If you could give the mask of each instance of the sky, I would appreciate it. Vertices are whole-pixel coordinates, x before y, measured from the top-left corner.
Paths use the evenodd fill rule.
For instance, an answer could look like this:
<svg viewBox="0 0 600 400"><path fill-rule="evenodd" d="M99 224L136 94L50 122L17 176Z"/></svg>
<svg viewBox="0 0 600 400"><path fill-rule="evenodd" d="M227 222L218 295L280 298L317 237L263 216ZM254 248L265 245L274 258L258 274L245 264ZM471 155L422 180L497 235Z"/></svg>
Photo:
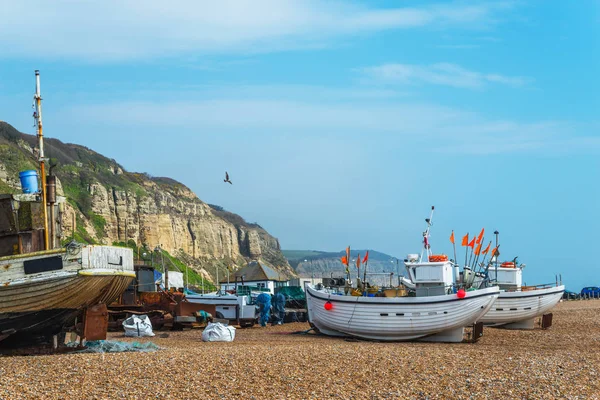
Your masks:
<svg viewBox="0 0 600 400"><path fill-rule="evenodd" d="M121 163L127 170L171 177L187 185L205 202L218 205L266 228L286 249L341 250L346 247L375 249L403 259L407 253L420 253L423 230L432 205L436 207L430 238L434 253L453 253L448 237L453 229L458 237L486 228L485 243L499 230L501 257L525 262L524 279L527 284L553 283L558 273L571 291L600 283L600 264L584 255L599 244L600 115L600 4L596 1L348 1L224 0L217 2L179 1L0 1L0 117L25 133L34 133L31 108L35 68L41 71L45 136L87 146ZM234 185L222 182L227 170Z"/></svg>

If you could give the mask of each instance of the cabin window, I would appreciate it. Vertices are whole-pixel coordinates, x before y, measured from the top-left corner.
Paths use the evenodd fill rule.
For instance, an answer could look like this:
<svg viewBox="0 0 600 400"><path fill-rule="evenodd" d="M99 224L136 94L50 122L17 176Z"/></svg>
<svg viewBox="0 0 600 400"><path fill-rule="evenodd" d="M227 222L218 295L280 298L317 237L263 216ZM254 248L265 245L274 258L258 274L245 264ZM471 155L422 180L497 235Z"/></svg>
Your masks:
<svg viewBox="0 0 600 400"><path fill-rule="evenodd" d="M119 256L118 261L115 261L113 258L112 261L109 257L108 261L108 264L111 265L122 266L123 264L123 257L121 256Z"/></svg>

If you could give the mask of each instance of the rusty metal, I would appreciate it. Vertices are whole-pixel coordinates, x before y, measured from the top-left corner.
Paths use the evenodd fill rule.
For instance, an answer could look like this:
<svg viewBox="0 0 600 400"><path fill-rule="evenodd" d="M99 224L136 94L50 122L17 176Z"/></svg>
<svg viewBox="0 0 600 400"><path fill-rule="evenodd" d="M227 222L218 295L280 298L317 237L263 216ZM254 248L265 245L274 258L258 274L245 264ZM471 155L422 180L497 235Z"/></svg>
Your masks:
<svg viewBox="0 0 600 400"><path fill-rule="evenodd" d="M110 330L122 330L122 322L132 314L146 314L150 319L154 330L169 329L197 328L203 324L204 319L198 316L198 312L203 311L211 315L211 317L216 315L216 306L188 302L185 298L185 294L181 292L164 290L158 286L154 292L154 280L144 275L149 271L153 278L153 268L139 264L135 266L136 272L136 278L128 290L116 302L109 304Z"/></svg>
<svg viewBox="0 0 600 400"><path fill-rule="evenodd" d="M542 316L541 325L542 329L547 329L551 327L552 325L553 314L552 313L548 313L543 315Z"/></svg>
<svg viewBox="0 0 600 400"><path fill-rule="evenodd" d="M52 175L48 175L46 178L47 190L47 202L51 204L56 203L56 176Z"/></svg>
<svg viewBox="0 0 600 400"><path fill-rule="evenodd" d="M154 330L193 328L200 326L200 318L197 316L199 311L204 311L212 316L216 316L216 306L203 304L192 303L185 300L185 295L180 292L169 292L163 290L155 292L141 292L137 293L138 304L111 304L108 311L110 318L109 327L111 331L118 331L122 329L122 322L129 316L133 314L139 315L144 314L148 315L152 324Z"/></svg>
<svg viewBox="0 0 600 400"><path fill-rule="evenodd" d="M44 229L43 212L45 208L32 196L27 199L18 200L17 195L0 195L0 229L0 257L13 256L27 254L44 250L44 237L45 233Z"/></svg>
<svg viewBox="0 0 600 400"><path fill-rule="evenodd" d="M471 325L470 330L468 328L466 332L467 336L466 342L471 343L476 343L483 335L483 330L484 326L482 322L478 322Z"/></svg>
<svg viewBox="0 0 600 400"><path fill-rule="evenodd" d="M108 327L108 312L106 304L101 303L85 309L83 334L84 338L89 341L98 340L106 340Z"/></svg>
<svg viewBox="0 0 600 400"><path fill-rule="evenodd" d="M483 322L478 322L473 325L473 342L477 342L483 335L483 332L484 326Z"/></svg>
<svg viewBox="0 0 600 400"><path fill-rule="evenodd" d="M175 312L176 316L195 316L198 311L204 311L212 315L212 316L216 316L216 305L192 303L188 301L180 301L175 308Z"/></svg>

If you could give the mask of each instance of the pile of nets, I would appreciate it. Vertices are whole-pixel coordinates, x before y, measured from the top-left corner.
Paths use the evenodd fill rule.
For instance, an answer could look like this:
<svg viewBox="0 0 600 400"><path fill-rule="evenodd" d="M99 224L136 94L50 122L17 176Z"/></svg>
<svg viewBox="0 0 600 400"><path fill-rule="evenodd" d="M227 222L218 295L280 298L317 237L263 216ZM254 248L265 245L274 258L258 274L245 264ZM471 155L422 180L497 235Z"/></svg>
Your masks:
<svg viewBox="0 0 600 400"><path fill-rule="evenodd" d="M297 286L283 286L275 289L275 293L279 293L285 296L286 302L285 307L290 308L306 308L306 297L304 292L301 287Z"/></svg>
<svg viewBox="0 0 600 400"><path fill-rule="evenodd" d="M84 353L109 353L132 352L152 352L160 349L159 346L151 342L146 342L142 343L138 342L126 342L107 340L99 340L97 341L90 341L86 342L86 349L80 351Z"/></svg>

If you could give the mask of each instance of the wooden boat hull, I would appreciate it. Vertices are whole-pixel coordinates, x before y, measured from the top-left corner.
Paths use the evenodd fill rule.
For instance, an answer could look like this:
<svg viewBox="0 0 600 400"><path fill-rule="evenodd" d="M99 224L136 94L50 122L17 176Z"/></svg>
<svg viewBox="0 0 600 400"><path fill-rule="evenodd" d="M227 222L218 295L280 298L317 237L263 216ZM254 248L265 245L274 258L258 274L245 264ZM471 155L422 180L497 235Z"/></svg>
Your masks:
<svg viewBox="0 0 600 400"><path fill-rule="evenodd" d="M460 299L455 294L426 297L404 297L394 298L378 297L374 298L362 297L341 296L317 290L307 284L305 287L309 320L321 333L333 336L352 336L371 340L394 341L426 340L437 335L450 339L443 341L462 341L462 335L445 335L449 332L454 332L472 324L489 310L499 294L499 287L487 288L468 292L466 298ZM331 302L331 309L327 310L324 305Z"/></svg>
<svg viewBox="0 0 600 400"><path fill-rule="evenodd" d="M497 300L493 306L479 321L490 326L505 326L531 320L542 315L554 307L561 299L565 288L563 284L561 286L535 290L511 292L501 291ZM534 324L528 324L532 328Z"/></svg>
<svg viewBox="0 0 600 400"><path fill-rule="evenodd" d="M10 288L18 290L0 290L0 304L2 304L0 316L0 332L13 330L30 333L46 331L54 333L70 322L85 308L100 303L108 304L115 300L129 285L133 278L126 276L88 276L76 275L53 280L53 282L42 282L30 285L26 288Z"/></svg>
<svg viewBox="0 0 600 400"><path fill-rule="evenodd" d="M133 268L133 258L131 250L99 246L94 248L67 252L56 251L12 257L4 257L0 259L0 340L16 333L39 335L52 335L59 331L87 307L100 303L110 303L123 293L135 276ZM30 260L40 271L28 271ZM46 268L46 261L53 269Z"/></svg>

